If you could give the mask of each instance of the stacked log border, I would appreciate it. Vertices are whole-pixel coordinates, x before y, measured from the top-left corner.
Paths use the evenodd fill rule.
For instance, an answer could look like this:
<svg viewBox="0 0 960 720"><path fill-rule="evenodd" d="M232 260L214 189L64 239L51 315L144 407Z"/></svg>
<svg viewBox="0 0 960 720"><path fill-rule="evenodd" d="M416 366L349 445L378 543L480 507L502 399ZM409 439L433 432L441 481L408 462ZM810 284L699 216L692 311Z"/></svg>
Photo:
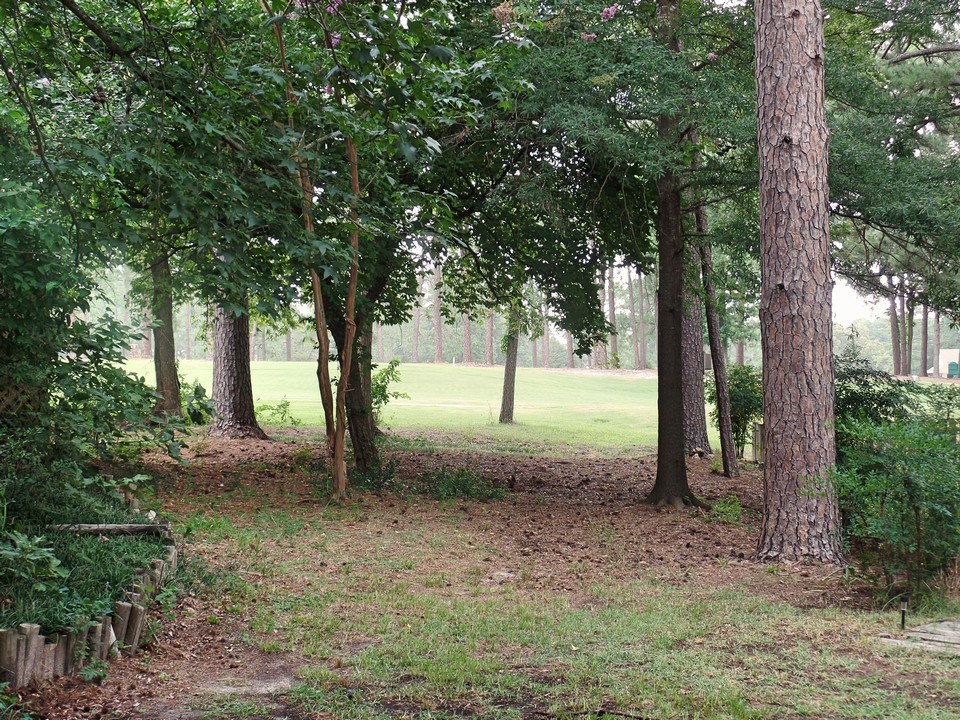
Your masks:
<svg viewBox="0 0 960 720"><path fill-rule="evenodd" d="M76 674L93 661L104 661L118 656L137 654L143 642L148 607L163 584L176 573L178 553L169 527L161 525L69 525L48 527L52 530L105 534L154 534L162 536L165 546L163 557L151 561L149 567L139 572L131 589L125 593L125 599L115 603L113 613L92 619L85 628L64 634L40 635L40 625L24 623L13 629L0 629L0 682L7 682L12 689L40 681L47 681L57 677Z"/></svg>

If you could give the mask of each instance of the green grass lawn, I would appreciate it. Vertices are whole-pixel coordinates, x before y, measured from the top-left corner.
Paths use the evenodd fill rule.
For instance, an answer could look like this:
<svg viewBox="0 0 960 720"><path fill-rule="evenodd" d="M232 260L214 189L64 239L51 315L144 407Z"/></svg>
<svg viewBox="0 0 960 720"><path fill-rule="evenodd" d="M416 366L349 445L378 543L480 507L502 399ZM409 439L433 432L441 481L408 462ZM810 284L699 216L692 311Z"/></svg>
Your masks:
<svg viewBox="0 0 960 720"><path fill-rule="evenodd" d="M410 397L392 401L384 411L383 427L425 434L454 432L468 443L496 442L498 451L516 449L582 447L622 452L656 447L656 380L611 373L594 373L518 368L514 426L501 426L498 422L504 368L471 367L427 364L405 364L400 367L401 380L394 389ZM274 405L284 399L289 401L291 415L308 426L319 426L323 421L314 364L299 362L256 362L251 365L256 403ZM210 390L213 364L207 361L180 361L180 373L188 380L198 380ZM127 367L153 383L153 370L150 361L130 360Z"/></svg>

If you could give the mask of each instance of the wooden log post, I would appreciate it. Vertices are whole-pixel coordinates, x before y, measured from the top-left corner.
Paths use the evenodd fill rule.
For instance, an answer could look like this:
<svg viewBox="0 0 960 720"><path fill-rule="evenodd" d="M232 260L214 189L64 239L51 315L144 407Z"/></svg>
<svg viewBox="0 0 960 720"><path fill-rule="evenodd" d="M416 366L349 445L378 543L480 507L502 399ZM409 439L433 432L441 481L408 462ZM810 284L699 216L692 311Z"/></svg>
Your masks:
<svg viewBox="0 0 960 720"><path fill-rule="evenodd" d="M35 678L40 664L43 647L43 638L39 635L40 625L24 623L19 626L18 630L22 637L21 650L19 654L16 685L27 685Z"/></svg>
<svg viewBox="0 0 960 720"><path fill-rule="evenodd" d="M38 669L34 678L43 681L49 681L53 679L57 647L59 640L59 636L52 636L53 642L46 642L47 638L43 638L44 641L40 648Z"/></svg>
<svg viewBox="0 0 960 720"><path fill-rule="evenodd" d="M76 664L76 659L74 655L78 631L73 631L64 637L63 643L62 660L62 666L61 675L69 675L73 674Z"/></svg>
<svg viewBox="0 0 960 720"><path fill-rule="evenodd" d="M88 659L92 660L100 658L102 638L102 624L98 622L91 624L88 632L87 643L87 655Z"/></svg>
<svg viewBox="0 0 960 720"><path fill-rule="evenodd" d="M74 645L72 651L72 657L74 665L74 671L82 668L89 656L87 649L87 643L90 627L84 627L78 631L74 641Z"/></svg>
<svg viewBox="0 0 960 720"><path fill-rule="evenodd" d="M146 608L139 604L133 604L131 608L130 619L126 632L126 636L124 641L132 655L137 652L143 625L146 615Z"/></svg>
<svg viewBox="0 0 960 720"><path fill-rule="evenodd" d="M5 682L13 685L16 679L17 643L17 633L13 630L5 629L0 631L0 683Z"/></svg>
<svg viewBox="0 0 960 720"><path fill-rule="evenodd" d="M119 644L123 646L117 649L122 652L125 648L126 631L129 623L132 605L128 602L119 601L114 605L113 626L115 635Z"/></svg>

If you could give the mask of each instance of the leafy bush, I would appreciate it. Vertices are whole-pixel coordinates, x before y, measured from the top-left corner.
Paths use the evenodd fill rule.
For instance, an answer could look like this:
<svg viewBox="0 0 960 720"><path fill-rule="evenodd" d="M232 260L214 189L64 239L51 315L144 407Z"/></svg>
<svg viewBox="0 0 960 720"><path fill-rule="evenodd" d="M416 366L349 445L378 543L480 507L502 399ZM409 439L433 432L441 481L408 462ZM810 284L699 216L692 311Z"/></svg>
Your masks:
<svg viewBox="0 0 960 720"><path fill-rule="evenodd" d="M192 383L188 382L181 378L183 414L193 424L200 425L209 423L215 415L213 401L201 383L197 380Z"/></svg>
<svg viewBox="0 0 960 720"><path fill-rule="evenodd" d="M506 496L506 488L499 486L470 469L444 467L434 471L422 473L412 478L404 479L396 477L396 464L390 463L379 469L362 473L355 472L351 477L351 483L354 488L361 491L392 492L403 495L407 494L424 495L439 500L455 499L498 500Z"/></svg>
<svg viewBox="0 0 960 720"><path fill-rule="evenodd" d="M915 587L947 567L960 553L960 447L952 430L923 420L909 419L891 423L862 419L843 421L841 434L844 439L843 456L835 475L845 535L867 564L880 569L888 587L898 578L904 576L909 584Z"/></svg>
<svg viewBox="0 0 960 720"><path fill-rule="evenodd" d="M285 396L275 404L263 403L256 405L255 410L256 415L264 422L271 425L296 427L302 424L301 420L292 415L290 408L291 406L290 402Z"/></svg>
<svg viewBox="0 0 960 720"><path fill-rule="evenodd" d="M388 362L386 366L376 370L371 376L371 388L372 408L375 420L379 422L381 411L391 399L410 398L407 394L390 390L390 385L399 381L400 377L399 367L400 361L395 358Z"/></svg>
<svg viewBox="0 0 960 720"><path fill-rule="evenodd" d="M763 418L763 403L762 376L760 370L748 365L741 365L728 368L728 381L730 400L732 433L738 457L743 457L746 444L750 440L753 426ZM719 427L719 416L716 408L717 398L715 383L708 383L706 390L707 399L715 406L710 416Z"/></svg>

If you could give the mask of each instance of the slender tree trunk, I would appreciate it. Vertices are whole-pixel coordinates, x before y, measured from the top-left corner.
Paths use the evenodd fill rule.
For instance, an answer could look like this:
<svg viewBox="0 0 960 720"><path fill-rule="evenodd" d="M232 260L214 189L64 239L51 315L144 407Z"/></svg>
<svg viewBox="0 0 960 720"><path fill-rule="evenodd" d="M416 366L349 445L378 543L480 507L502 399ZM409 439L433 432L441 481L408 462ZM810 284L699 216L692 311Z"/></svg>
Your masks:
<svg viewBox="0 0 960 720"><path fill-rule="evenodd" d="M437 266L434 271L433 306L434 348L434 363L443 363L443 329L441 309L441 298L440 285L442 277L441 267Z"/></svg>
<svg viewBox="0 0 960 720"><path fill-rule="evenodd" d="M530 338L531 350L531 367L536 368L538 364L538 346L537 339L533 337Z"/></svg>
<svg viewBox="0 0 960 720"><path fill-rule="evenodd" d="M717 400L718 427L720 435L723 472L726 477L733 478L739 476L737 451L733 437L729 391L725 352L717 309L716 289L713 280L712 252L709 245L705 243L700 248L700 256L704 288L707 323ZM701 205L695 210L699 235L705 238L707 227L706 213Z"/></svg>
<svg viewBox="0 0 960 720"><path fill-rule="evenodd" d="M901 369L901 374L908 375L908 370L909 364L907 358L907 317L905 296L905 292L903 288L903 282L901 279L900 292L898 300L899 305L900 327L900 338L901 344L900 351L901 359L900 363Z"/></svg>
<svg viewBox="0 0 960 720"><path fill-rule="evenodd" d="M422 315L422 295L420 292L418 281L417 303L414 312L412 332L412 363L421 363L420 354L420 330Z"/></svg>
<svg viewBox="0 0 960 720"><path fill-rule="evenodd" d="M683 371L683 393L684 405L683 410L684 440L687 451L698 450L710 452L705 405L705 359L703 347L703 317L700 293L685 291L682 324ZM687 272L685 283L690 283L693 276L700 285L699 258L697 258L696 273Z"/></svg>
<svg viewBox="0 0 960 720"><path fill-rule="evenodd" d="M345 406L347 417L347 427L349 431L356 469L364 472L380 467L380 459L375 441L376 433L375 420L372 410L371 383L371 367L373 334L371 324L366 318L358 317L358 327L354 345L354 357L350 369L350 377L349 388L345 397ZM340 358L345 357L344 348L338 344ZM339 330L335 335L340 335Z"/></svg>
<svg viewBox="0 0 960 720"><path fill-rule="evenodd" d="M508 320L507 341L502 398L499 420L500 424L510 424L514 422L514 409L517 363L519 344L519 319L518 315L514 310Z"/></svg>
<svg viewBox="0 0 960 720"><path fill-rule="evenodd" d="M736 349L736 365L741 366L745 365L745 342L741 339L736 341L735 347Z"/></svg>
<svg viewBox="0 0 960 720"><path fill-rule="evenodd" d="M643 274L638 272L638 310L639 332L639 350L640 354L639 369L643 370L649 368L648 347L646 321L646 301L644 289L644 278Z"/></svg>
<svg viewBox="0 0 960 720"><path fill-rule="evenodd" d="M386 362L384 339L384 330L383 323L377 321L376 326L377 356L377 361L382 364Z"/></svg>
<svg viewBox="0 0 960 720"><path fill-rule="evenodd" d="M465 313L462 316L464 331L463 339L462 360L465 363L473 363L472 332L472 322L470 316Z"/></svg>
<svg viewBox="0 0 960 720"><path fill-rule="evenodd" d="M921 327L921 337L920 360L921 366L919 369L919 375L922 377L928 377L929 357L928 326L929 326L929 307L925 302L922 306Z"/></svg>
<svg viewBox="0 0 960 720"><path fill-rule="evenodd" d="M192 360L193 348L192 310L191 302L187 302L184 306L184 329L185 333L184 352L184 360Z"/></svg>
<svg viewBox="0 0 960 720"><path fill-rule="evenodd" d="M256 321L251 320L249 325L248 340L248 351L251 361L257 361L256 352L256 339L258 328Z"/></svg>
<svg viewBox="0 0 960 720"><path fill-rule="evenodd" d="M597 343L594 347L592 356L594 367L599 368L608 366L609 359L606 345L602 343ZM605 315L605 305L606 301L605 284L605 273L601 273L597 293L599 305L601 313Z"/></svg>
<svg viewBox="0 0 960 720"><path fill-rule="evenodd" d="M542 367L545 369L549 369L550 365L550 336L549 321L547 318L547 309L544 305L544 315L541 356Z"/></svg>
<svg viewBox="0 0 960 720"><path fill-rule="evenodd" d="M908 301L907 308L907 327L905 349L904 375L913 376L912 370L915 316L915 305L912 298Z"/></svg>
<svg viewBox="0 0 960 720"><path fill-rule="evenodd" d="M287 362L291 362L293 359L293 352L292 329L288 329L286 332L286 358Z"/></svg>
<svg viewBox="0 0 960 720"><path fill-rule="evenodd" d="M620 367L619 351L617 327L614 273L614 269L612 265L608 268L607 275L607 301L608 321L612 328L613 328L609 337L610 361L612 366Z"/></svg>
<svg viewBox="0 0 960 720"><path fill-rule="evenodd" d="M265 362L267 361L267 331L265 327L261 331L261 360Z"/></svg>
<svg viewBox="0 0 960 720"><path fill-rule="evenodd" d="M889 297L889 313L891 328L891 338L893 365L893 374L896 376L902 375L902 360L899 317L897 310L897 298L895 288L891 277L888 283L890 283L891 293Z"/></svg>
<svg viewBox="0 0 960 720"><path fill-rule="evenodd" d="M568 330L565 334L566 346L567 368L574 368L575 366L574 344L572 335Z"/></svg>
<svg viewBox="0 0 960 720"><path fill-rule="evenodd" d="M940 366L941 342L941 332L940 315L939 311L934 311L933 330L933 377L942 377Z"/></svg>
<svg viewBox="0 0 960 720"><path fill-rule="evenodd" d="M640 356L640 345L638 335L638 327L633 284L632 273L629 264L626 269L627 276L628 299L632 334L631 335L634 362L633 366L635 370L641 369Z"/></svg>
<svg viewBox="0 0 960 720"><path fill-rule="evenodd" d="M268 439L266 435L257 422L255 414L250 365L249 342L249 316L245 313L237 317L222 307L217 307L214 316L213 382L212 397L216 414L214 422L208 433L211 437ZM245 310L247 305L245 298L242 304Z"/></svg>
<svg viewBox="0 0 960 720"><path fill-rule="evenodd" d="M154 411L157 415L178 416L182 415L179 379L177 373L177 367L173 321L172 277L168 257L164 256L151 264L152 288L151 313L155 320L153 331L154 343L154 365L156 376L156 388L158 396Z"/></svg>
<svg viewBox="0 0 960 720"><path fill-rule="evenodd" d="M838 505L829 473L835 463L833 359L828 195L828 132L825 120L823 13L818 0L757 0L756 11L757 128L760 173L761 293L764 405L764 514L757 556L762 560L797 561L808 558L831 563L842 562Z"/></svg>
<svg viewBox="0 0 960 720"><path fill-rule="evenodd" d="M485 332L485 364L488 366L493 366L495 357L494 352L494 314L492 310L487 313Z"/></svg>

